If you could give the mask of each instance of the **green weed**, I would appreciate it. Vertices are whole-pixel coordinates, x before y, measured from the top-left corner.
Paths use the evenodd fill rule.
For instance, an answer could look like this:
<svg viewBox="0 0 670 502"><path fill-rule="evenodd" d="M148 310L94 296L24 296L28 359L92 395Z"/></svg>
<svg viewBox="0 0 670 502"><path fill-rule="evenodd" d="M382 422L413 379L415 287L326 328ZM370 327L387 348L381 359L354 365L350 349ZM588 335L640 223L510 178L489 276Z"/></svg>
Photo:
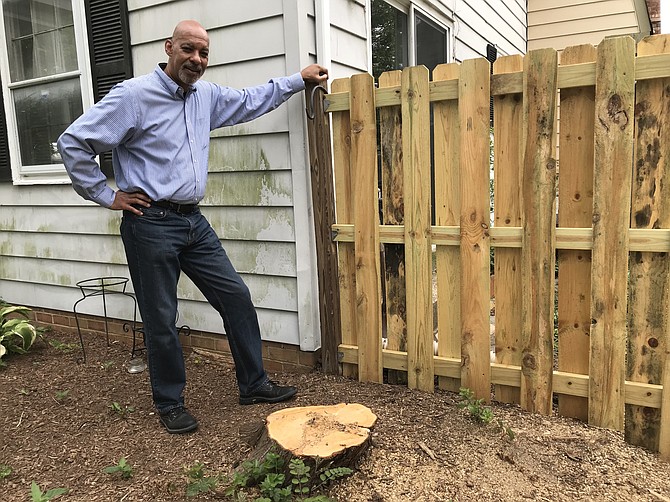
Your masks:
<svg viewBox="0 0 670 502"><path fill-rule="evenodd" d="M284 460L276 453L268 452L262 462L257 460L243 463L240 471L234 473L229 485L224 494L236 500L246 500L245 488L258 486L261 497L255 498L253 502L289 502L293 500L300 500L304 502L327 502L333 500L316 492L337 479L350 475L353 471L349 468L344 467L332 468L328 466L320 468L318 460L314 470L301 459L293 458L288 464L288 476L284 474Z"/></svg>
<svg viewBox="0 0 670 502"><path fill-rule="evenodd" d="M57 402L61 403L68 399L69 393L70 391L66 389L67 390L60 391L56 391L54 397Z"/></svg>
<svg viewBox="0 0 670 502"><path fill-rule="evenodd" d="M8 465L2 464L0 464L0 482L10 476L12 472L12 468Z"/></svg>
<svg viewBox="0 0 670 502"><path fill-rule="evenodd" d="M213 491L215 490L219 483L219 475L211 476L205 476L204 464L198 462L184 471L187 477L186 495L189 497L199 495L197 494Z"/></svg>
<svg viewBox="0 0 670 502"><path fill-rule="evenodd" d="M493 413L490 407L483 405L484 399L476 399L472 390L462 387L459 391L459 396L461 400L458 404L459 408L467 410L472 418L479 422L489 424L493 419Z"/></svg>
<svg viewBox="0 0 670 502"><path fill-rule="evenodd" d="M47 490L46 492L42 492L41 488L39 486L35 481L32 481L31 488L31 494L32 502L48 502L57 497L66 493L68 490L64 488L58 488Z"/></svg>
<svg viewBox="0 0 670 502"><path fill-rule="evenodd" d="M112 465L104 468L103 471L108 474L120 474L122 479L130 479L133 475L133 469L131 465L127 463L125 457L121 457L116 465Z"/></svg>
<svg viewBox="0 0 670 502"><path fill-rule="evenodd" d="M135 408L127 405L123 406L116 402L112 402L110 405L110 409L115 413L122 417L122 418L126 418L129 414L135 411Z"/></svg>
<svg viewBox="0 0 670 502"><path fill-rule="evenodd" d="M52 339L47 342L54 348L64 353L69 353L78 347L78 344L73 342L69 343L65 343L60 341L56 339Z"/></svg>

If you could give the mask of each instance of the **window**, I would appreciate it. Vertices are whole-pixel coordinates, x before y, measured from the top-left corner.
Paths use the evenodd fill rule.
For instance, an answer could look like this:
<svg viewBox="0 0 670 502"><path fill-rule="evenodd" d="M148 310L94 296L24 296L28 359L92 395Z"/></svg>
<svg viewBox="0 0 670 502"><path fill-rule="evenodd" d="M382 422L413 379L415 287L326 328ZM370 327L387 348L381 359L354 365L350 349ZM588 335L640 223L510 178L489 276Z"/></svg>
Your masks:
<svg viewBox="0 0 670 502"><path fill-rule="evenodd" d="M19 171L14 171L14 178L24 180L31 178L52 179L65 175L55 141L68 125L75 120L92 101L85 52L86 39L82 29L83 10L81 2L70 0L1 0L4 34L3 52L7 54L6 63L2 65L3 82L5 82L5 111L9 117L8 134L10 155Z"/></svg>
<svg viewBox="0 0 670 502"><path fill-rule="evenodd" d="M441 23L437 19L422 11L412 2L404 2L389 0L371 0L372 70L373 76L377 79L382 72L414 65L424 65L432 72L433 68L439 64L449 62L450 30L446 23Z"/></svg>
<svg viewBox="0 0 670 502"><path fill-rule="evenodd" d="M103 96L115 83L132 76L126 0L0 0L0 120L0 181L12 180L19 184L47 183L68 181L56 144L57 137L86 109ZM103 169L108 166L110 156L102 156Z"/></svg>

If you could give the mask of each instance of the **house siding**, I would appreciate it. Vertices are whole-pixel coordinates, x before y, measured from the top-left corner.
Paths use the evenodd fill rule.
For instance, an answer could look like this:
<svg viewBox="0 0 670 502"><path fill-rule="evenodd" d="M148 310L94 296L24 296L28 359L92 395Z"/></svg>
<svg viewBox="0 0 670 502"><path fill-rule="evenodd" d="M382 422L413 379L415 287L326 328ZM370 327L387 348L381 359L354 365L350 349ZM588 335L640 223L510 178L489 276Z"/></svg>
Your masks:
<svg viewBox="0 0 670 502"><path fill-rule="evenodd" d="M454 48L453 55L454 61L461 62L465 60L480 57L486 57L486 47L489 43L495 45L499 55L523 54L527 51L526 40L526 31L527 23L525 2L518 0L474 0L464 1L454 0L450 2L441 2L451 11L454 21Z"/></svg>
<svg viewBox="0 0 670 502"><path fill-rule="evenodd" d="M607 36L631 34L636 37L648 35L650 27L646 8L640 0L602 0L598 1L568 0L528 0L528 49L551 47L561 50L568 46L583 44L597 45Z"/></svg>
<svg viewBox="0 0 670 502"><path fill-rule="evenodd" d="M316 275L307 156L304 128L304 98L298 94L277 110L253 122L212 132L210 152L210 173L202 210L220 237L231 260L249 287L265 340L296 345L311 352L320 346L316 281ZM69 184L45 186L17 186L0 183L0 296L10 302L70 312L81 294L76 281L106 275L129 276L118 229L122 215L99 207L76 196ZM152 71L157 63L166 59L163 46L174 25L183 18L199 19L210 32L211 55L205 79L236 87L253 85L297 71L312 60L314 40L304 34L314 30L303 0L252 0L222 4L214 0L148 1L128 0L128 6L134 71L137 76ZM178 284L180 322L198 331L220 333L224 330L220 318L189 279L183 276ZM108 317L132 319L132 306L121 294L108 297ZM102 303L93 299L82 302L77 310L91 315L103 315Z"/></svg>
<svg viewBox="0 0 670 502"><path fill-rule="evenodd" d="M249 286L265 340L295 345L309 352L320 346L317 276L304 97L298 94L277 110L252 122L212 132L208 187L201 208L220 237L232 261ZM209 31L212 49L206 79L235 87L257 84L275 76L287 75L317 60L330 66L332 80L370 69L369 0L328 0L326 30L313 0L252 0L222 3L217 0L128 0L132 60L135 76L149 72L165 57L163 45L177 21L187 18L199 19ZM120 214L81 199L67 183L23 186L0 182L0 296L10 302L45 309L69 311L82 296L77 281L107 275L128 276L124 251L119 235ZM418 8L438 16L451 27L453 36L452 58L457 61L486 55L486 43L496 44L500 54L525 52L525 3L519 0L417 1ZM200 332L222 333L222 321L191 282L183 276L178 287L180 322ZM132 305L119 294L108 298L107 315L117 319L133 319ZM103 315L102 303L91 299L81 303L77 310L89 315Z"/></svg>

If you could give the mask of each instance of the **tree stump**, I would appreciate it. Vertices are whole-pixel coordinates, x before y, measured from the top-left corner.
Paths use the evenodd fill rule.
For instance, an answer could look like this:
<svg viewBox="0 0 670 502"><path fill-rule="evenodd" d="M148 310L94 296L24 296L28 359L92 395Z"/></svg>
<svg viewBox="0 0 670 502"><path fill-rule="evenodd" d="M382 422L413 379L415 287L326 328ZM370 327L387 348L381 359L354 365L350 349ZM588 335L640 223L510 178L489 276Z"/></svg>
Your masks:
<svg viewBox="0 0 670 502"><path fill-rule="evenodd" d="M286 466L292 458L299 458L316 470L325 465L329 468L342 467L354 468L357 461L370 444L370 430L378 419L367 407L355 403L349 404L341 403L336 405L326 406L314 406L287 408L274 412L267 417L265 426L259 431L259 427L252 427L245 431L240 430L241 435L247 435L247 442L253 449L249 459L262 462L268 452L273 451L282 457Z"/></svg>

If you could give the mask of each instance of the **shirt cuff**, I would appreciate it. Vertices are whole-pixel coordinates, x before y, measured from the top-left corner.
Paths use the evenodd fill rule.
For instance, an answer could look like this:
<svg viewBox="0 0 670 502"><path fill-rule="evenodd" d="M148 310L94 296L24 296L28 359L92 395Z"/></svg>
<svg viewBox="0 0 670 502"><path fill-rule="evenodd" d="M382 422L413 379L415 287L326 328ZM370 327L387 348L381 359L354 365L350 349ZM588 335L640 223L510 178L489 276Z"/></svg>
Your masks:
<svg viewBox="0 0 670 502"><path fill-rule="evenodd" d="M107 208L111 207L115 199L115 191L108 186L103 187L105 188L92 200L100 205Z"/></svg>
<svg viewBox="0 0 670 502"><path fill-rule="evenodd" d="M298 72L289 77L288 76L291 88L295 93L301 91L305 89L305 83L300 72Z"/></svg>

